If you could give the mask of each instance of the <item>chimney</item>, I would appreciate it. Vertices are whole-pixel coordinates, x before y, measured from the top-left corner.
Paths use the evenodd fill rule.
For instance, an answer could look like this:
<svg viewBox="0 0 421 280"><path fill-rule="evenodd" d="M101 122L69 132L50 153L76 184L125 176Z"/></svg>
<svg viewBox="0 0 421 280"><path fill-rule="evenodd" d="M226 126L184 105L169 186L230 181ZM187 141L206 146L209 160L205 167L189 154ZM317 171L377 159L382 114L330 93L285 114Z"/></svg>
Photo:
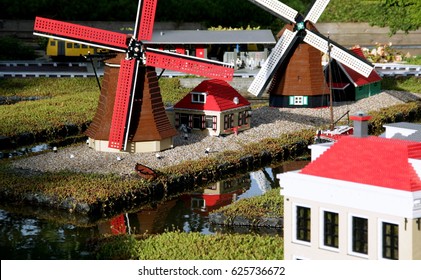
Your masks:
<svg viewBox="0 0 421 280"><path fill-rule="evenodd" d="M363 112L358 112L354 115L350 116L350 119L353 120L353 124L354 128L353 127L354 133L354 137L362 138L368 136L368 122L371 118L372 117L368 115Z"/></svg>

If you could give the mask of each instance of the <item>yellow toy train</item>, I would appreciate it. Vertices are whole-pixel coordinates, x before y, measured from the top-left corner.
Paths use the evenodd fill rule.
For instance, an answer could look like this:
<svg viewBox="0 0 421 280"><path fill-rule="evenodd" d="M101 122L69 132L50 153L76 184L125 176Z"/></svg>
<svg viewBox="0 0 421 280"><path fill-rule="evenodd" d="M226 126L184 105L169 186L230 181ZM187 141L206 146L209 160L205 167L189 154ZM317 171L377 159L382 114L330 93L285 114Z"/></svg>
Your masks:
<svg viewBox="0 0 421 280"><path fill-rule="evenodd" d="M51 57L54 61L54 59L58 59L56 60L67 58L67 59L72 58L76 58L90 54L101 54L106 53L109 51L104 49L98 48L94 48L94 47L82 44L54 39L49 37L46 51L46 55Z"/></svg>

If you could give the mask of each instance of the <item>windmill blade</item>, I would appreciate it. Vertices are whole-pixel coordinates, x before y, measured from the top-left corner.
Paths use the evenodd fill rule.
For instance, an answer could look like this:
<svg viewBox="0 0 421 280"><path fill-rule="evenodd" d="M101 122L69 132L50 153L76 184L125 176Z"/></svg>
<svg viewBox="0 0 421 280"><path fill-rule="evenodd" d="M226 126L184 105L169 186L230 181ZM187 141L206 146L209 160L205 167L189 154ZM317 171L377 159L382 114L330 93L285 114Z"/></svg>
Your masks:
<svg viewBox="0 0 421 280"><path fill-rule="evenodd" d="M278 17L280 17L287 21L291 22L292 23L296 23L296 18L298 14L299 13L295 10L282 3L277 0L248 0L251 2Z"/></svg>
<svg viewBox="0 0 421 280"><path fill-rule="evenodd" d="M316 23L323 12L327 6L329 4L330 0L316 0L309 12L307 14L304 21L311 21L312 23Z"/></svg>
<svg viewBox="0 0 421 280"><path fill-rule="evenodd" d="M281 37L275 46L272 50L271 53L254 79L249 88L248 91L256 96L261 96L264 92L268 84L272 78L274 74L285 58L288 54L290 49L294 44L298 37L297 38L298 31L293 32L287 29L286 29Z"/></svg>
<svg viewBox="0 0 421 280"><path fill-rule="evenodd" d="M374 68L374 66L370 63L364 59L358 56L346 49L335 43L329 39L318 33L317 34L311 31L306 30L306 34L303 41L327 54L329 53L329 45L331 48L330 53L330 57L336 60L354 70L365 77L368 77Z"/></svg>
<svg viewBox="0 0 421 280"><path fill-rule="evenodd" d="M198 75L210 78L215 78L227 81L232 80L234 72L234 67L233 65L211 60L188 56L166 51L163 51L151 48L146 48L146 65L166 69Z"/></svg>
<svg viewBox="0 0 421 280"><path fill-rule="evenodd" d="M109 139L109 147L114 148L119 150L126 149L127 142L130 123L133 100L136 85L137 73L141 61L133 59L129 60L123 59L121 62L120 67L115 99L112 118Z"/></svg>
<svg viewBox="0 0 421 280"><path fill-rule="evenodd" d="M127 48L127 35L122 33L114 32L101 29L84 26L40 17L35 18L34 30L33 34L35 35L78 43L88 45L95 47L103 48L120 52L125 52Z"/></svg>
<svg viewBox="0 0 421 280"><path fill-rule="evenodd" d="M156 10L158 0L139 0L136 20L135 27L135 39L140 40L151 40L152 36Z"/></svg>

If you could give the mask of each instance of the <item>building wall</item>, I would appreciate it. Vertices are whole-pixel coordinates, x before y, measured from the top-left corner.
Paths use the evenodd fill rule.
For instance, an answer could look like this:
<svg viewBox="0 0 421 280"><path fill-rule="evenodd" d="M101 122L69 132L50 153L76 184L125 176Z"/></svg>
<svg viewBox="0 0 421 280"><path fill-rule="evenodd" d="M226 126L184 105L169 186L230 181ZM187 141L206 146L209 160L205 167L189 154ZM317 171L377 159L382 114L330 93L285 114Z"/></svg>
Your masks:
<svg viewBox="0 0 421 280"><path fill-rule="evenodd" d="M216 136L220 135L222 131L221 130L221 126L220 122L221 116L223 121L223 117L220 112L208 112L189 110L178 109L174 109L174 125L176 129L180 129L180 124L181 126L182 122L180 119L180 115L197 116L204 116L202 115L212 116L216 117L216 129L210 128L205 128L201 129L197 128L193 128L193 126L190 122L187 126L191 128L191 132L196 133L207 135Z"/></svg>
<svg viewBox="0 0 421 280"><path fill-rule="evenodd" d="M334 259L347 260L382 259L382 221L399 225L399 259L403 260L414 259L421 259L421 231L416 230L417 222L409 220L406 224L405 218L366 211L362 211L357 208L352 208L344 207L332 204L321 204L315 201L305 200L292 197L284 197L284 260L299 259L307 259L330 260ZM368 219L368 254L364 255L352 252L351 242L352 232L352 216L361 217ZM339 214L339 245L337 249L324 246L323 241L323 211L327 211L334 212ZM297 205L311 208L311 242L306 244L300 241L294 240L296 235L296 224L295 210Z"/></svg>
<svg viewBox="0 0 421 280"><path fill-rule="evenodd" d="M172 148L173 146L173 142L172 137L154 141L129 142L127 144L127 150L121 151L117 149L111 148L108 147L108 140L96 140L89 137L89 147L97 151L103 152L126 153L128 152L131 153L156 152Z"/></svg>
<svg viewBox="0 0 421 280"><path fill-rule="evenodd" d="M380 93L381 91L381 81L365 85L360 87L356 87L355 90L355 100L357 101L361 99L369 97Z"/></svg>
<svg viewBox="0 0 421 280"><path fill-rule="evenodd" d="M412 259L417 260L421 260L421 219L419 218L417 219L413 219L412 224Z"/></svg>
<svg viewBox="0 0 421 280"><path fill-rule="evenodd" d="M210 128L201 128L203 129L196 128L192 128L191 132L198 133L202 133L206 135L216 136L235 133L235 129L238 132L246 130L250 128L251 120L250 116L247 119L247 124L241 125L243 126L238 126L238 120L240 112L246 112L250 110L250 108L243 108L232 110L225 112L215 112L186 110L178 109L174 109L174 119L176 119L178 114L190 115L195 116L204 116L202 115L211 116L216 116L216 129ZM233 127L225 129L225 116L233 114ZM180 121L176 121L174 122L176 129L179 129ZM192 127L191 125L188 126Z"/></svg>

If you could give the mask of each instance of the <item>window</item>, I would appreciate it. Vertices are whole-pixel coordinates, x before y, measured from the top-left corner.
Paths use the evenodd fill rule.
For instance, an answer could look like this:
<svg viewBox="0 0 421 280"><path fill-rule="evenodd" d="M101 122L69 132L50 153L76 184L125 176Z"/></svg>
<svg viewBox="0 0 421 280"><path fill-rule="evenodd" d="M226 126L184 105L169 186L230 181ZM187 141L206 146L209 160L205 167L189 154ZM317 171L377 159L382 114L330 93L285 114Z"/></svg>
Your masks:
<svg viewBox="0 0 421 280"><path fill-rule="evenodd" d="M191 208L193 209L202 210L206 210L206 203L204 199L196 198L192 198L191 203Z"/></svg>
<svg viewBox="0 0 421 280"><path fill-rule="evenodd" d="M185 114L180 114L179 119L180 125L184 125L183 124L187 126L188 128L189 126L189 115Z"/></svg>
<svg viewBox="0 0 421 280"><path fill-rule="evenodd" d="M224 129L226 129L233 128L234 126L234 115L232 114L227 114L229 115L224 115Z"/></svg>
<svg viewBox="0 0 421 280"><path fill-rule="evenodd" d="M67 45L67 48L72 48L73 46L74 45L70 42L69 42L65 45Z"/></svg>
<svg viewBox="0 0 421 280"><path fill-rule="evenodd" d="M382 224L382 257L388 259L398 260L399 258L399 227L398 225L384 222Z"/></svg>
<svg viewBox="0 0 421 280"><path fill-rule="evenodd" d="M311 227L311 209L306 207L298 206L297 205L296 212L297 210L296 217L296 239L299 240L303 241L310 242L311 238L310 239Z"/></svg>
<svg viewBox="0 0 421 280"><path fill-rule="evenodd" d="M214 116L206 116L206 128L214 128ZM216 122L216 119L215 120ZM216 126L216 123L215 124Z"/></svg>
<svg viewBox="0 0 421 280"><path fill-rule="evenodd" d="M193 115L193 128L197 129L201 129L202 127L202 115Z"/></svg>
<svg viewBox="0 0 421 280"><path fill-rule="evenodd" d="M289 105L299 105L303 106L308 105L308 96L289 96Z"/></svg>
<svg viewBox="0 0 421 280"><path fill-rule="evenodd" d="M339 232L339 228L338 224L339 220L339 216L338 213L335 213L326 211L324 212L323 237L323 245L331 247L338 248L339 244L338 245L339 238L338 236Z"/></svg>
<svg viewBox="0 0 421 280"><path fill-rule="evenodd" d="M50 46L54 46L52 47L56 46L56 41L51 40L50 42Z"/></svg>
<svg viewBox="0 0 421 280"><path fill-rule="evenodd" d="M248 123L248 112L246 111L242 111L244 112L239 112L238 115L238 126L247 125Z"/></svg>
<svg viewBox="0 0 421 280"><path fill-rule="evenodd" d="M368 220L364 218L356 217L352 217L352 251L355 252L363 254L367 254L368 252Z"/></svg>
<svg viewBox="0 0 421 280"><path fill-rule="evenodd" d="M205 103L206 101L206 94L204 93L192 92L192 103Z"/></svg>

